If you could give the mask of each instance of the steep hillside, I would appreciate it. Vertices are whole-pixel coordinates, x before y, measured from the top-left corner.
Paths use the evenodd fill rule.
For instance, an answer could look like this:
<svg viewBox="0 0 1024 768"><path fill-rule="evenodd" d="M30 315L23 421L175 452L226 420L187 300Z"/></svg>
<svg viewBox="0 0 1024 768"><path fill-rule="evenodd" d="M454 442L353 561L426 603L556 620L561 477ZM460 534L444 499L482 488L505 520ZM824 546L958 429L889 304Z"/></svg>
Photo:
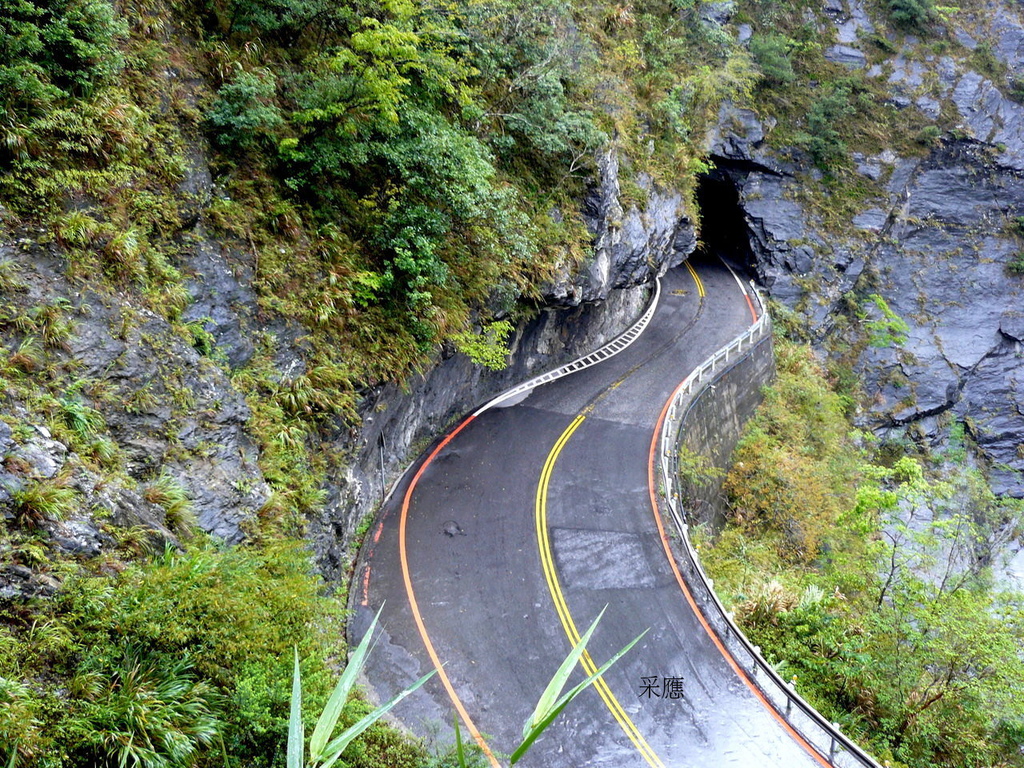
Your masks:
<svg viewBox="0 0 1024 768"><path fill-rule="evenodd" d="M1024 107L1019 102L1024 22L1016 5L964 5L955 9L898 0L876 4L838 0L819 7L753 6L735 17L761 65L778 70L762 82L752 110L726 108L709 148L717 169L713 177L727 205L736 206L748 233L746 257L773 298L791 309L807 337L826 347L850 380L862 378L867 394L862 421L883 436L937 444L953 422L962 422L977 445L998 493L1022 497L1020 435L1024 432L1016 374L1020 343L1022 172L1024 168Z"/></svg>

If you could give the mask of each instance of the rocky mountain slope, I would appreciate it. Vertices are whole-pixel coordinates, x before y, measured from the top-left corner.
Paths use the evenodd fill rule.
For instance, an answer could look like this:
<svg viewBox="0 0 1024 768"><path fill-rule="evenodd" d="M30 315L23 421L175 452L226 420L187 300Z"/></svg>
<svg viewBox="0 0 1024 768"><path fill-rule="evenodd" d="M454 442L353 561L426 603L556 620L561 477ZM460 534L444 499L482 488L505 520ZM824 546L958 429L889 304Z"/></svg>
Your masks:
<svg viewBox="0 0 1024 768"><path fill-rule="evenodd" d="M751 268L772 298L797 313L808 334L862 377L868 398L860 420L882 436L939 442L952 422L963 421L983 454L996 493L1024 497L1024 401L1020 386L1022 303L1021 251L1024 246L1024 108L1013 91L1024 68L1024 22L1016 5L960 10L921 39L887 30L880 56L877 24L862 1L829 2L812 25L826 42L823 55L879 89L889 110L916 111L920 119L931 122L909 145L900 137L884 137L871 153L850 151L845 179L830 189L813 158L796 147L773 145L771 123L749 109L725 108L710 141L720 180L732 187L747 236ZM886 316L870 298L875 295L908 326L893 338L856 341ZM861 184L866 188L842 214L829 209L829 197L846 195L841 188Z"/></svg>

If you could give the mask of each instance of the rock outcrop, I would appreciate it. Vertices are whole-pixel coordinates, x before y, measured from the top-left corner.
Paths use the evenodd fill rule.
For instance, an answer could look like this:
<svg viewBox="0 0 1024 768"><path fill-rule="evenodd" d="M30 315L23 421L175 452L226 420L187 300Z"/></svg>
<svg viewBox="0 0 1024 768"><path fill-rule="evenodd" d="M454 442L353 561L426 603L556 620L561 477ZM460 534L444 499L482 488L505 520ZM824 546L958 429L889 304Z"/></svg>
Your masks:
<svg viewBox="0 0 1024 768"><path fill-rule="evenodd" d="M598 176L585 197L582 208L584 221L594 238L593 257L577 274L567 274L546 289L546 299L553 306L575 306L581 303L605 300L611 291L648 283L667 269L679 263L696 248L696 235L693 224L685 209L686 200L681 192L658 188L646 174L640 174L635 183L645 197L643 208L622 201L618 155L613 149L601 153L597 162Z"/></svg>
<svg viewBox="0 0 1024 768"><path fill-rule="evenodd" d="M12 519L21 514L18 494L27 483L55 478L74 495L71 515L44 521L50 545L75 556L90 557L117 546L116 529L145 531L153 546L175 545L177 532L161 507L146 499L146 486L166 475L189 497L199 528L232 544L242 540L272 492L260 468L257 444L248 427L251 411L228 374L250 362L260 339L276 338L274 365L282 377L303 371L302 329L259 307L250 257L208 235L199 211L216 194L203 151L197 146L189 153L191 166L180 187L198 204L177 264L186 273L190 303L173 324L127 292L105 295L68 277L64 251L35 232L0 247L0 260L14 265L20 283L10 305L14 314L28 315L39 307L57 307L70 324L68 334L45 353L56 365L75 372L77 384L68 401L99 414L95 435L118 447L111 473L91 471L95 459L78 454L33 423L17 392L8 393L0 430L0 513ZM383 386L364 393L359 428L340 427L323 445L323 451L344 458L328 470L327 503L311 523L310 537L326 571L338 576L358 525L408 463L415 447L438 432L456 415L515 382L604 342L628 324L646 304L648 282L692 251L697 241L680 193L658 189L645 178L639 182L648 197L643 210L621 203L617 158L612 152L601 158L599 175L585 201L585 215L596 242L594 257L585 267L546 287L546 305L514 335L509 368L492 374L445 347L433 368L402 386ZM49 588L12 573L4 588L22 594L38 594ZM7 318L10 344L25 339L13 319Z"/></svg>
<svg viewBox="0 0 1024 768"><path fill-rule="evenodd" d="M870 402L862 420L881 434L909 431L918 438L941 442L951 421L963 421L985 456L994 491L1024 497L1024 394L1020 391L1023 277L1016 272L1024 244L1024 164L1024 107L1001 92L992 80L951 57L908 51L898 53L887 67L875 66L868 75L886 79L898 108L919 110L932 118L953 111L960 125L937 142L925 157L902 157L890 149L872 156L854 155L855 169L882 189L839 230L822 222L804 202L804 179L815 174L811 160L795 149L767 149L763 138L769 129L751 112L726 106L708 144L718 163L718 177L734 185L747 230L751 267L770 295L802 316L820 344L865 335L868 325L882 317L867 299L874 293L909 326L902 343L860 347L855 366L865 380ZM1018 10L1006 8L1005 12L966 20L975 27L969 41L988 38L999 42L993 49L1012 72L1021 71L1024 31ZM837 1L826 8L843 46L861 46L871 23L858 3Z"/></svg>

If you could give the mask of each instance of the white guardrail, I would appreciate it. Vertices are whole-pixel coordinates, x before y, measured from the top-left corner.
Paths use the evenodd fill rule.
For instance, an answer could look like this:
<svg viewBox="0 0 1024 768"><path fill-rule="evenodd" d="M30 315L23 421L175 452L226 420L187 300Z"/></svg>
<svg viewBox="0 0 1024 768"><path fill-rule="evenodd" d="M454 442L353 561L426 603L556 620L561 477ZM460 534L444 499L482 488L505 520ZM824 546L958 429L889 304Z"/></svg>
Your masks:
<svg viewBox="0 0 1024 768"><path fill-rule="evenodd" d="M485 404L472 414L476 416L493 407L509 407L522 401L538 386L590 367L617 355L631 345L643 332L649 324L659 304L661 293L661 282L658 278L654 284L654 292L644 313L628 328L618 336L598 349L576 360L528 380L503 392Z"/></svg>
<svg viewBox="0 0 1024 768"><path fill-rule="evenodd" d="M683 560L678 564L703 615L733 658L776 710L802 738L833 765L839 768L882 768L875 760L840 732L838 725L830 722L794 691L791 683L783 680L739 629L713 590L713 580L706 575L688 536L688 525L684 518L685 513L674 489L678 488L678 446L683 424L690 409L700 395L723 372L734 365L773 332L771 320L755 288L753 292L760 309L759 319L746 331L713 355L689 375L677 389L664 421L660 438L660 479L659 506L666 507L679 532L683 545Z"/></svg>

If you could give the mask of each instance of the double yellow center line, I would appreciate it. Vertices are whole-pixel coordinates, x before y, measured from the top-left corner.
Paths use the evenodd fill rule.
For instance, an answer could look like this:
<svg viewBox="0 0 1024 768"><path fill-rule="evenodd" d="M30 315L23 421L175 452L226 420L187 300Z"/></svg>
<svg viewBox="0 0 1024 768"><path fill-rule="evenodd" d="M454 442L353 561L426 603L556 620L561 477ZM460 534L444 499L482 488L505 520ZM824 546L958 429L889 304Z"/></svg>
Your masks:
<svg viewBox="0 0 1024 768"><path fill-rule="evenodd" d="M706 292L701 279L700 278L697 273L688 260L687 259L684 263L694 280L697 288L699 297L703 298L706 297Z"/></svg>
<svg viewBox="0 0 1024 768"><path fill-rule="evenodd" d="M544 575L562 626L571 644L575 646L580 641L580 635L570 613L557 576L547 524L547 498L551 476L559 454L586 418L585 414L580 414L570 424L558 439L545 461L537 491L535 507L535 523L539 549ZM603 679L599 677L594 685L609 711L646 761L653 768L665 768L663 763L641 734ZM594 674L598 667L586 650L581 657L581 664L588 675Z"/></svg>

